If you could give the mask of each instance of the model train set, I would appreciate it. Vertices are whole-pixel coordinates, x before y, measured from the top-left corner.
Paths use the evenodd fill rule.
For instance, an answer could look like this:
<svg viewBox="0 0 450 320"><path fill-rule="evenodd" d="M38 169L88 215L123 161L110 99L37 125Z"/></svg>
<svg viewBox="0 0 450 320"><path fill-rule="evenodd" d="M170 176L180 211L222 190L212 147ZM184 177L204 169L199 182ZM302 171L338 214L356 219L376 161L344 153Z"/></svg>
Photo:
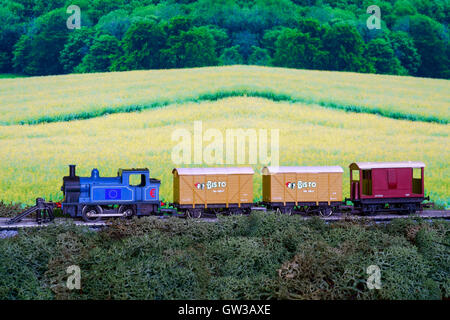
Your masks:
<svg viewBox="0 0 450 320"><path fill-rule="evenodd" d="M412 214L423 209L423 202L430 199L424 195L424 162L355 162L350 165L350 198L343 199L342 194L343 174L344 170L338 166L284 167L263 167L262 172L262 201L254 203L253 184L254 170L250 167L200 168L173 168L173 203L165 204L161 202L159 194L161 181L150 177L149 169L120 169L116 177L101 177L97 169L93 169L90 177L80 177L76 175L76 165L70 165L69 175L64 177L61 189L65 199L60 203L46 202L41 198L36 199L36 205L8 221L12 224L35 212L38 221L48 222L54 219L53 209L60 207L64 215L74 218L81 217L87 222L98 221L104 218L142 216L181 213L184 217L199 218L206 214L248 214L254 209L274 210L286 214L316 214L327 217L334 213L347 211L352 214L373 214L394 212Z"/></svg>

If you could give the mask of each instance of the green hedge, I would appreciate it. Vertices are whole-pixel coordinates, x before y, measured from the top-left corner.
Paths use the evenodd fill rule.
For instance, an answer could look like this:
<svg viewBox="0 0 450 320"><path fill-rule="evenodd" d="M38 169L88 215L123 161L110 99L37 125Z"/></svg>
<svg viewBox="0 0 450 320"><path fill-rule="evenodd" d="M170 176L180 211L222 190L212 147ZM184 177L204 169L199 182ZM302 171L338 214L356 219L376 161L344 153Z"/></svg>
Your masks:
<svg viewBox="0 0 450 320"><path fill-rule="evenodd" d="M115 220L111 227L96 231L70 224L31 230L22 230L16 237L0 240L0 299L305 299L441 299L450 297L449 221L398 220L385 224L343 222L328 224L319 219L304 221L297 217L263 213L253 213L250 217L221 217L218 223L185 220L176 218L160 219L154 217L128 220ZM65 285L67 278L66 268L74 264L81 267L81 290L68 290ZM368 266L373 264L381 267L381 290L368 290L366 283Z"/></svg>

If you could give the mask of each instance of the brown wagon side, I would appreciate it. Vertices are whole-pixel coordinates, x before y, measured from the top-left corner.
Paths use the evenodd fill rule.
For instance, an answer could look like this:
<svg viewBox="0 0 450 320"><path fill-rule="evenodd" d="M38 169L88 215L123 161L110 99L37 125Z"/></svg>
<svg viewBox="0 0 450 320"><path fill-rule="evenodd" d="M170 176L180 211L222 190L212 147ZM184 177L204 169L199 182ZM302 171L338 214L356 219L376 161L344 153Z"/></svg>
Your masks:
<svg viewBox="0 0 450 320"><path fill-rule="evenodd" d="M199 215L207 210L215 212L220 209L235 208L235 211L241 212L246 208L251 208L253 201L253 178L254 172L252 168L246 167L240 167L236 168L177 168L173 169L173 193L174 205L178 208L187 212L188 214Z"/></svg>
<svg viewBox="0 0 450 320"><path fill-rule="evenodd" d="M332 207L342 204L342 183L343 169L338 166L328 166L326 167L264 167L262 171L263 193L263 202L271 208L290 211L295 206L301 206L308 209L323 211L329 215Z"/></svg>
<svg viewBox="0 0 450 320"><path fill-rule="evenodd" d="M406 212L413 215L416 211L422 211L422 201L429 199L429 197L425 197L424 188L424 175L425 163L416 161L409 161L407 162L355 162L350 165L350 199L353 203L354 209L366 214L373 214L377 212Z"/></svg>

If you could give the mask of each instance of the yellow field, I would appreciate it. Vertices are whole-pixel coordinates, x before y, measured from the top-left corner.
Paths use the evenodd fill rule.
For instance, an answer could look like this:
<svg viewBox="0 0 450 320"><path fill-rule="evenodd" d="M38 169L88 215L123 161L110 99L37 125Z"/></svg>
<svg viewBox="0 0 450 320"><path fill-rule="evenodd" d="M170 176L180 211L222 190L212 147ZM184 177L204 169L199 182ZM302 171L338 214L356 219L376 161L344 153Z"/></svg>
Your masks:
<svg viewBox="0 0 450 320"><path fill-rule="evenodd" d="M225 99L214 102L176 104L139 113L117 114L86 120L35 125L20 125L0 126L0 199L16 202L32 203L36 197L43 196L49 200L60 200L62 195L59 190L63 176L68 174L67 164L78 164L78 175L84 176L89 175L92 168L97 167L103 176L115 175L119 167L148 167L151 171L151 176L162 179L162 196L167 202L172 200L172 171L171 150L177 143L170 140L174 130L184 128L193 133L194 120L203 120L203 131L212 128L219 129L225 137L225 130L235 128L280 129L280 165L339 165L344 167L344 196L348 196L348 165L355 161L422 161L426 163L426 191L435 201L448 206L449 198L450 170L448 164L450 153L449 126L441 124L396 120L374 115L349 113L309 104L277 102L259 98L242 97ZM23 113L33 107L22 100L20 111L16 109L2 115L3 119L15 119L28 116ZM59 99L75 107L81 107L59 92L54 93L59 96L52 99L48 111L58 110L54 103ZM253 167L258 173L255 178L255 197L261 196L260 172L262 163ZM99 92L98 97L86 103L99 104L106 92ZM335 88L322 92L324 96L336 92L338 84L331 81ZM420 93L414 92L420 103L426 103ZM364 102L370 103L383 93L371 94L372 99ZM142 92L137 96L130 94L129 99L142 99ZM143 84L141 89L156 92L154 88L148 89ZM395 97L384 103L397 102ZM395 87L395 76L390 86ZM405 85L406 92L412 89ZM136 80L135 86L142 85ZM45 77L44 82L52 80ZM413 98L409 97L404 98L408 101Z"/></svg>
<svg viewBox="0 0 450 320"><path fill-rule="evenodd" d="M198 100L204 95L241 95L245 93L258 96L269 96L279 99L308 103L317 103L336 108L354 108L386 115L395 118L409 118L419 120L448 122L450 118L450 81L444 80L335 72L327 72L248 66L233 66L190 69L142 71L12 79L0 79L0 124L48 122L71 119L83 119L128 108L145 108L155 104L159 104Z"/></svg>

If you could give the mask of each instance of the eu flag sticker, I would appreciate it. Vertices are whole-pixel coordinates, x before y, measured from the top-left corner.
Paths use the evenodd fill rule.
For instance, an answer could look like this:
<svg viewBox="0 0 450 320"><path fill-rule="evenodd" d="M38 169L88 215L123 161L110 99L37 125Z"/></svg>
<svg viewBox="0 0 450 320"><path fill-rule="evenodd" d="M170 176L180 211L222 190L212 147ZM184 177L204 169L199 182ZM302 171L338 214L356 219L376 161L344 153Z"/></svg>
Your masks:
<svg viewBox="0 0 450 320"><path fill-rule="evenodd" d="M108 200L117 200L121 199L121 189L105 189L105 199Z"/></svg>

